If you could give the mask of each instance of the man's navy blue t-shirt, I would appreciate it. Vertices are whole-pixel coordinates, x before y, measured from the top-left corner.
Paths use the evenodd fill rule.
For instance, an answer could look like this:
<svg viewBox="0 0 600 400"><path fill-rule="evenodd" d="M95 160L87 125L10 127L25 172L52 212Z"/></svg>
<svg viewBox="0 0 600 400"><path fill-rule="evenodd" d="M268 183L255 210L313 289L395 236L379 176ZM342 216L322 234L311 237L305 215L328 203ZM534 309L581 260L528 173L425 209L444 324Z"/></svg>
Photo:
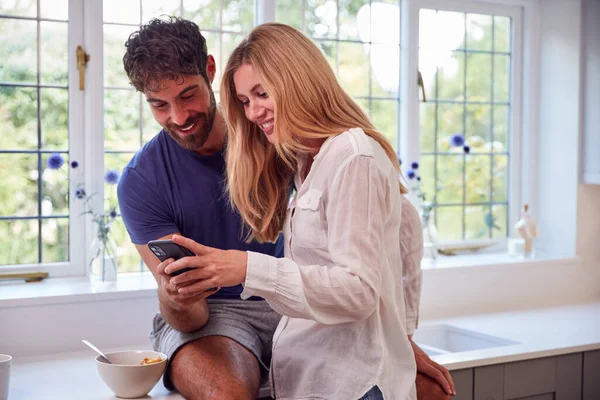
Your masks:
<svg viewBox="0 0 600 400"><path fill-rule="evenodd" d="M140 149L124 169L118 185L118 194L120 211L124 222L133 243L142 244L177 232L204 245L225 250L233 249L259 252L279 257L283 257L283 244L281 236L276 244L245 243L242 233L242 222L240 216L232 208L225 192L225 163L222 152L209 156L202 156L194 152L183 148L163 130ZM239 299L243 288L239 285L234 287L224 287L209 298Z"/></svg>

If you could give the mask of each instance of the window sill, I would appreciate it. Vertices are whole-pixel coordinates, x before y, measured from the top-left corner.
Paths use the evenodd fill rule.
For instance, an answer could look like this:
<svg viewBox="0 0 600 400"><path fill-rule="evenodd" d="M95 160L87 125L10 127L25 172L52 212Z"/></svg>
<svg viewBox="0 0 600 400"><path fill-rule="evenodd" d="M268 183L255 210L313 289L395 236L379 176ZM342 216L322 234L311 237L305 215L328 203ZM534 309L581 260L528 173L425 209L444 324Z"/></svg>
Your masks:
<svg viewBox="0 0 600 400"><path fill-rule="evenodd" d="M28 306L77 303L137 298L155 298L157 285L151 273L131 273L118 276L117 284L101 288L92 287L87 277L61 278L53 278L38 282L27 283L21 282L6 282L0 284L0 309L5 308Z"/></svg>
<svg viewBox="0 0 600 400"><path fill-rule="evenodd" d="M520 267L548 265L575 265L581 262L580 257L573 257L538 254L533 258L523 258L511 256L505 252L483 252L481 253L474 253L460 254L452 256L438 254L436 259L428 258L424 258L421 265L423 270L447 269L453 268L476 267L504 267L509 266Z"/></svg>

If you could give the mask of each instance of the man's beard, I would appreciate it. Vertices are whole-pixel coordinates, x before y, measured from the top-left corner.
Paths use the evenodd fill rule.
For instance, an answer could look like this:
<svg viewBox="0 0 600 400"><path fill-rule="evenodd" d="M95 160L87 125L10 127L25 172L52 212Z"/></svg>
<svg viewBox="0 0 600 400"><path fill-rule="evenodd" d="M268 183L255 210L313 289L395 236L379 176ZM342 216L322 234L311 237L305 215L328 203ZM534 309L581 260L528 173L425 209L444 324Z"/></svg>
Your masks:
<svg viewBox="0 0 600 400"><path fill-rule="evenodd" d="M212 90L209 86L210 104L209 109L207 113L195 113L188 118L183 125L177 125L172 123L168 123L165 130L178 144L188 150L195 151L203 147L209 136L213 126L216 110L216 101ZM192 125L193 124L197 124L194 133L181 137L176 133L176 129Z"/></svg>

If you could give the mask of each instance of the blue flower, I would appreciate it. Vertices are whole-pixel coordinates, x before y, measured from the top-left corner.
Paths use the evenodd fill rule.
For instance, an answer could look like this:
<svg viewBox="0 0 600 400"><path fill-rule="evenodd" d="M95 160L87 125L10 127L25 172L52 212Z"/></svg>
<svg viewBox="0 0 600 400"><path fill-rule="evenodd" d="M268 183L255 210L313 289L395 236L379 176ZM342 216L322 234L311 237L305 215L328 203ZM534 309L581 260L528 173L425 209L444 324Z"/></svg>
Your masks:
<svg viewBox="0 0 600 400"><path fill-rule="evenodd" d="M464 152L468 154L470 153L470 147L467 145L466 144L463 148Z"/></svg>
<svg viewBox="0 0 600 400"><path fill-rule="evenodd" d="M459 134L455 134L451 136L449 141L451 146L454 147L460 147L464 145L465 144L465 140L463 135Z"/></svg>
<svg viewBox="0 0 600 400"><path fill-rule="evenodd" d="M75 196L77 199L81 199L85 198L86 194L84 188L77 188L75 191Z"/></svg>
<svg viewBox="0 0 600 400"><path fill-rule="evenodd" d="M417 176L416 175L415 171L411 169L412 170L408 170L407 175L407 176L409 179L413 179Z"/></svg>
<svg viewBox="0 0 600 400"><path fill-rule="evenodd" d="M71 164L70 164L73 169L76 169L78 166L79 165L77 161L72 161Z"/></svg>
<svg viewBox="0 0 600 400"><path fill-rule="evenodd" d="M60 169L64 163L64 158L58 153L53 153L48 157L47 162L47 167L54 170Z"/></svg>
<svg viewBox="0 0 600 400"><path fill-rule="evenodd" d="M114 184L118 183L119 177L119 172L116 170L108 170L105 175L104 178L106 183L110 184Z"/></svg>
<svg viewBox="0 0 600 400"><path fill-rule="evenodd" d="M418 169L419 167L419 166L418 162L412 162L411 164L411 168L414 170Z"/></svg>
<svg viewBox="0 0 600 400"><path fill-rule="evenodd" d="M112 208L109 213L109 216L113 219L115 219L117 217L117 213L116 209Z"/></svg>

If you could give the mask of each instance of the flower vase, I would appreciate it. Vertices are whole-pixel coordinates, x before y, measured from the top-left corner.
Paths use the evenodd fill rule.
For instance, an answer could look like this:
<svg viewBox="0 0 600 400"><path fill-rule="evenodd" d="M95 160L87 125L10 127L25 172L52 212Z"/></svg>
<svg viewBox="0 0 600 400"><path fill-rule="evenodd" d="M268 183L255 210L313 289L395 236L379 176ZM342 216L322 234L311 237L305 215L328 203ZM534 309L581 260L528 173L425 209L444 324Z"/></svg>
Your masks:
<svg viewBox="0 0 600 400"><path fill-rule="evenodd" d="M98 224L96 228L96 233L92 242L90 250L89 275L90 281L93 286L99 287L108 286L116 284L118 267L117 258L117 246L113 239L109 234L110 228L110 224Z"/></svg>
<svg viewBox="0 0 600 400"><path fill-rule="evenodd" d="M437 230L434 222L432 218L432 205L427 202L422 202L420 211L422 224L422 229L424 249L424 256L427 257L428 256L435 260L439 249L437 238Z"/></svg>

